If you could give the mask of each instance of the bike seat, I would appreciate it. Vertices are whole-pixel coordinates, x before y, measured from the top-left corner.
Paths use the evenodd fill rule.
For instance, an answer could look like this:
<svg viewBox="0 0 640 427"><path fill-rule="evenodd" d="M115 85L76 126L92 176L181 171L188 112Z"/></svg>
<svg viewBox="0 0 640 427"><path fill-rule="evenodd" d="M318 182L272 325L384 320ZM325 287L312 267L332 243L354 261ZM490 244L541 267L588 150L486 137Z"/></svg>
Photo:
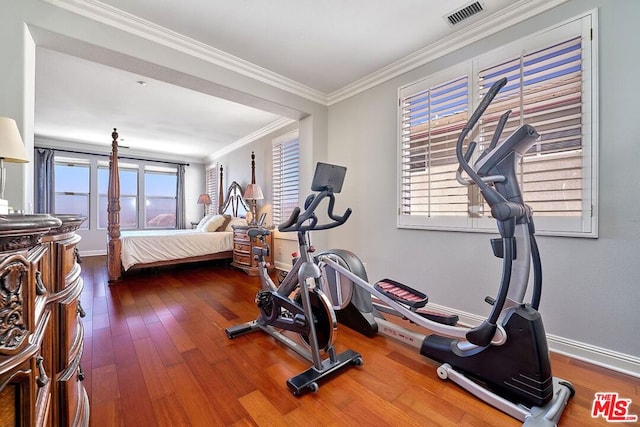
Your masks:
<svg viewBox="0 0 640 427"><path fill-rule="evenodd" d="M253 238L261 236L266 236L272 233L269 230L265 228L250 228L247 233L249 237Z"/></svg>

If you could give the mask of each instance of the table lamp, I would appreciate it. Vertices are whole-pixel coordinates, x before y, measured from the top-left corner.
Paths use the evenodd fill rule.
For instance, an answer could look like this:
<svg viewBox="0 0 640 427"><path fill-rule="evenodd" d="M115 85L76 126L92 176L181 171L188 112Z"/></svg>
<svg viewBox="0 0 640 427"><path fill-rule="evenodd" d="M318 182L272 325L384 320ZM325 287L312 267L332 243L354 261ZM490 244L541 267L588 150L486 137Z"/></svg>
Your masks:
<svg viewBox="0 0 640 427"><path fill-rule="evenodd" d="M246 189L244 194L244 198L250 202L251 206L251 216L252 214L250 225L256 225L256 200L260 200L264 199L262 191L258 184L249 184Z"/></svg>
<svg viewBox="0 0 640 427"><path fill-rule="evenodd" d="M197 204L203 204L203 217L207 215L206 214L207 205L209 205L212 203L209 195L205 193L202 193L198 198Z"/></svg>
<svg viewBox="0 0 640 427"><path fill-rule="evenodd" d="M12 119L5 117L0 117L0 199L4 199L6 180L6 171L4 162L25 163L29 162L26 151L17 126L16 122Z"/></svg>

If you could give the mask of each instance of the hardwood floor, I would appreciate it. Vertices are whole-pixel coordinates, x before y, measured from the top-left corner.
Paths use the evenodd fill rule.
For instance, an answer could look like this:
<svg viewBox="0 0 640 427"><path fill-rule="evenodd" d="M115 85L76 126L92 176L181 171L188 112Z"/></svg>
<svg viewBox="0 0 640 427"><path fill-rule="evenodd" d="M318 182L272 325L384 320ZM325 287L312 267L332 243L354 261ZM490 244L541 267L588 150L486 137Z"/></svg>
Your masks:
<svg viewBox="0 0 640 427"><path fill-rule="evenodd" d="M86 376L84 382L90 398L92 426L277 426L281 425L348 426L519 426L519 422L479 401L451 382L440 380L435 373L436 364L421 356L413 349L383 337L366 338L345 327L338 327L337 351L351 348L363 354L364 366L351 368L322 385L318 393L295 398L287 389L285 381L309 367L307 362L265 334L257 332L230 340L225 336L224 327L255 319L257 312L254 299L260 281L219 262L127 275L118 285L107 285L106 257L85 257L82 262L84 289L81 300L87 315L84 319L85 343L82 367ZM629 413L640 415L640 380L559 355L552 355L554 374L573 383L577 393L568 405L560 422L561 426L608 425L603 418L593 419L590 414L595 392L618 392L621 398L632 399Z"/></svg>

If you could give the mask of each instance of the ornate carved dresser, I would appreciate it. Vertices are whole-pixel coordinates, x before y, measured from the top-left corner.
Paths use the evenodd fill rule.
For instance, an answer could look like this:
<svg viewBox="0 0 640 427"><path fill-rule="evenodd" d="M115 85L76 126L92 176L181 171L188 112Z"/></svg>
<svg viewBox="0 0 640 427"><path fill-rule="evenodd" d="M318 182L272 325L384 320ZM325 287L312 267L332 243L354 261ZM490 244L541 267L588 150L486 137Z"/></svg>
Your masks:
<svg viewBox="0 0 640 427"><path fill-rule="evenodd" d="M81 216L63 215L56 217L48 215L0 215L0 426L87 426L89 419L89 402L82 383L82 372L80 366L84 335L79 315L82 311L78 301L83 286L76 249L80 237L75 232L86 218Z"/></svg>

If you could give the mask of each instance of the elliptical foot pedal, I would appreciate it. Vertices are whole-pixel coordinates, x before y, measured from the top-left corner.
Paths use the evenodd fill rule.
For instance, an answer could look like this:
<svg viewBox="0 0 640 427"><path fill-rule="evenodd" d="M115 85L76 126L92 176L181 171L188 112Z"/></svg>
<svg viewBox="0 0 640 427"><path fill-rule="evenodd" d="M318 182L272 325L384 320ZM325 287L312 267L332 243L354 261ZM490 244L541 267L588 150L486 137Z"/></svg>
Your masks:
<svg viewBox="0 0 640 427"><path fill-rule="evenodd" d="M416 313L425 318L436 322L442 324L451 326L455 326L459 320L459 316L455 314L447 314L430 310L424 309L417 309Z"/></svg>
<svg viewBox="0 0 640 427"><path fill-rule="evenodd" d="M362 355L350 349L337 355L336 359L333 363L329 358L322 361L323 366L322 370L318 370L313 366L298 375L287 380L287 385L294 396L300 396L308 392L317 392L320 382L336 374L342 369L351 366L359 366L363 364Z"/></svg>
<svg viewBox="0 0 640 427"><path fill-rule="evenodd" d="M399 282L389 279L382 279L374 285L375 289L379 291L395 301L408 306L413 310L424 307L428 301L428 296L425 294Z"/></svg>

